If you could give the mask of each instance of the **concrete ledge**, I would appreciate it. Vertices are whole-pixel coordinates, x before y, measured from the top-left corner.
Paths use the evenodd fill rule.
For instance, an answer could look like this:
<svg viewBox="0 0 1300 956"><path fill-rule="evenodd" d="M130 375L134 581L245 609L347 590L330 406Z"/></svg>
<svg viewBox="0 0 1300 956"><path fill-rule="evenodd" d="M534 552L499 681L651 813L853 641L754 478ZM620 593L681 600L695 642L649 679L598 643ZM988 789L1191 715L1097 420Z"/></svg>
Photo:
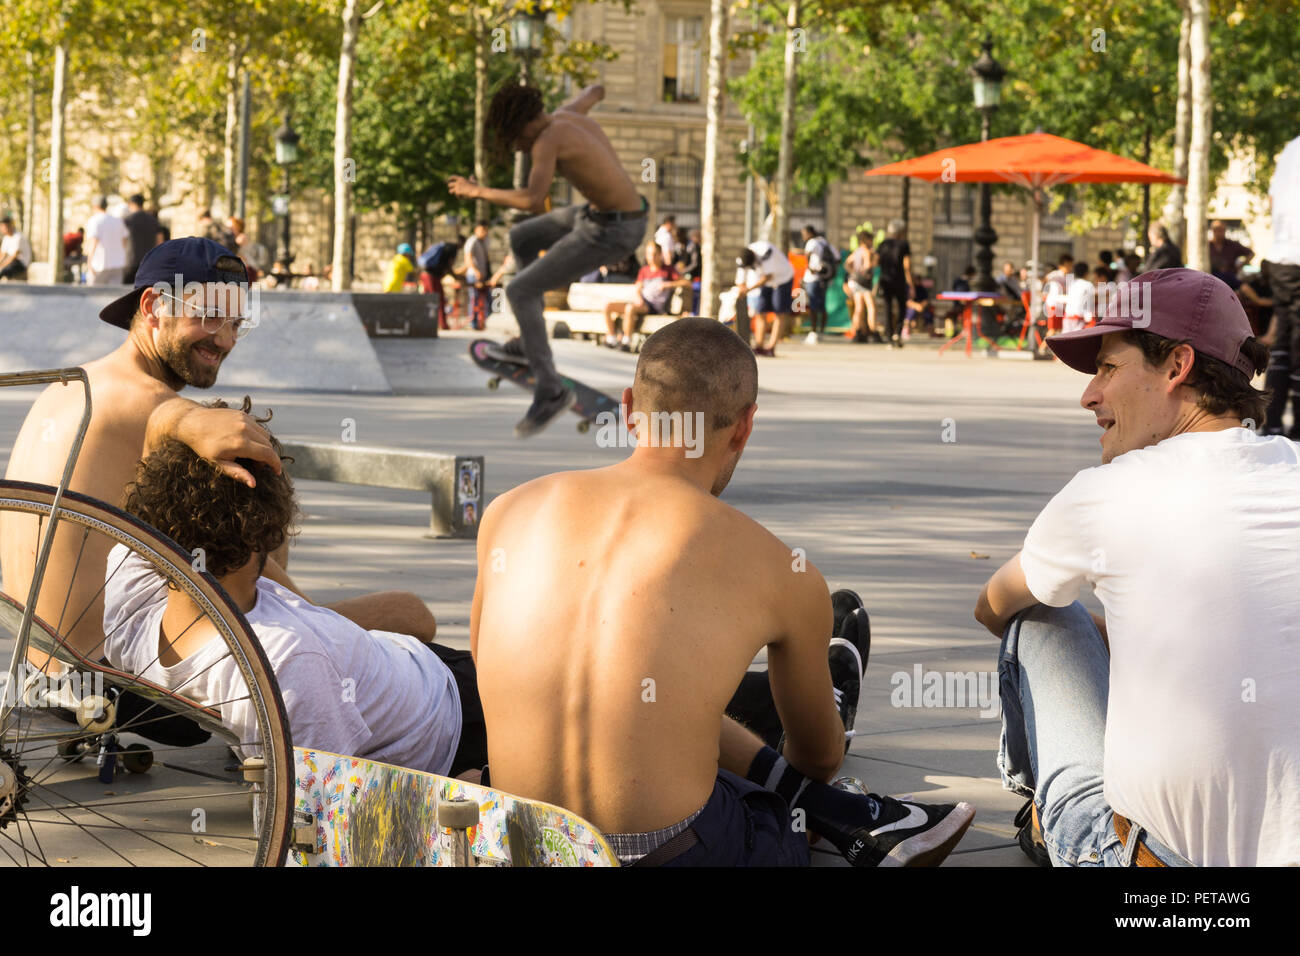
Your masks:
<svg viewBox="0 0 1300 956"><path fill-rule="evenodd" d="M482 515L484 491L484 458L480 456L461 456L429 452L417 452L347 443L284 441L285 454L294 459L287 467L292 478L391 488L426 490L431 493L431 534L435 537L476 538L479 519Z"/></svg>
<svg viewBox="0 0 1300 956"><path fill-rule="evenodd" d="M216 385L222 388L270 388L387 393L392 391L349 293L281 291L260 292L259 325L237 345L224 362ZM127 333L98 319L99 309L128 290L124 286L102 287L0 283L0 372L73 366L101 357L121 345Z"/></svg>

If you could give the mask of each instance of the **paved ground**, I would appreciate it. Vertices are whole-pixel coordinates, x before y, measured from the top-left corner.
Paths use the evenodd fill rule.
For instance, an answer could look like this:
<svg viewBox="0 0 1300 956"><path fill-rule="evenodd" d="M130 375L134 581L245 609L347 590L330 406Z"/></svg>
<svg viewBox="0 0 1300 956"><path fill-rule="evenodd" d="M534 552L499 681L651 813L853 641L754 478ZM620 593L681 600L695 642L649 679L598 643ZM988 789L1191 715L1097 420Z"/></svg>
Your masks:
<svg viewBox="0 0 1300 956"><path fill-rule="evenodd" d="M1000 789L994 764L999 722L980 716L979 707L894 707L890 698L896 684L920 670L994 674L996 643L970 617L979 587L997 565L1017 549L1034 514L1076 470L1098 462L1097 427L1076 402L1086 379L1057 363L1000 361L938 352L927 344L896 351L838 343L783 345L780 358L760 360L760 398L755 434L724 498L762 523L818 566L832 588L851 587L864 597L873 623L873 651L845 772L861 777L875 791L936 801L969 800L979 809L975 824L949 863L960 865L1022 865L1010 822L1021 801ZM488 498L541 473L606 464L626 452L596 446L596 432L578 435L571 415L526 443L513 439L510 428L526 407L526 395L510 387L492 393L464 355L468 333L453 333L438 341L390 340L376 343L395 396L263 391L254 398L275 409L274 429L284 437L338 440L352 418L358 443L485 455ZM301 482L306 519L289 568L308 593L344 597L379 588L406 587L422 596L438 617L442 641L466 647L474 573L473 543L427 539L428 498L420 493ZM566 372L613 393L630 381L636 358L578 342L556 342L557 361ZM33 390L0 390L0 463L10 446ZM823 852L818 863L842 862Z"/></svg>

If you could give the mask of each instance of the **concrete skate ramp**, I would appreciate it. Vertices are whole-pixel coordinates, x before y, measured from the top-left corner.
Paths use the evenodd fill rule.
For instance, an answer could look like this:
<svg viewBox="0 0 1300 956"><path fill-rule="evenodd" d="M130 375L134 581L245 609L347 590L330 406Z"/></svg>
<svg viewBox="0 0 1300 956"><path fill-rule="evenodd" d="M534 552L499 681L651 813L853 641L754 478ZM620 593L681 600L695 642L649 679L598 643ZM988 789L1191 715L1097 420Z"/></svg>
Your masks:
<svg viewBox="0 0 1300 956"><path fill-rule="evenodd" d="M260 323L227 357L217 383L219 387L276 388L352 392L391 392L390 386L348 293L269 291L260 293ZM98 311L125 288L46 286L0 283L0 372L75 366L101 356L122 344L126 333L99 320Z"/></svg>

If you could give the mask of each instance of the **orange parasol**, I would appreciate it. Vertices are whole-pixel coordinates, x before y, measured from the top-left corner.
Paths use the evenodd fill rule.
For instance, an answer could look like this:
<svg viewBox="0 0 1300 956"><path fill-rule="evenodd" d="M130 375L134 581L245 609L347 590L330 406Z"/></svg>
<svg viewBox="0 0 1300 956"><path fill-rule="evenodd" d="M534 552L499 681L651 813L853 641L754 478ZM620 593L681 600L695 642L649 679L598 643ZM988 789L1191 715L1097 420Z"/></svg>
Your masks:
<svg viewBox="0 0 1300 956"><path fill-rule="evenodd" d="M1036 279L1039 225L1047 188L1066 183L1181 183L1185 181L1148 165L1051 134L1036 132L1031 134L999 138L940 150L920 157L893 163L867 171L864 175L902 175L933 182L1013 183L1031 190L1035 208L1032 232L1031 276Z"/></svg>

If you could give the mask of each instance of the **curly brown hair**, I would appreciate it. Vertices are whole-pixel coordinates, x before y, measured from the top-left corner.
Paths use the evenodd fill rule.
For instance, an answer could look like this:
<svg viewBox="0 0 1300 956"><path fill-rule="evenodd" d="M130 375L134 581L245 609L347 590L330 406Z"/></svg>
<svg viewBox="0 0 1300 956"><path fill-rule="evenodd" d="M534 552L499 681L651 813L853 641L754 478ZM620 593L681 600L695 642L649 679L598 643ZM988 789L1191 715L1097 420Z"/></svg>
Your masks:
<svg viewBox="0 0 1300 956"><path fill-rule="evenodd" d="M494 158L499 162L504 162L509 156L524 127L543 112L543 96L536 87L509 82L498 90L491 100L485 119L485 126L492 134L492 149Z"/></svg>
<svg viewBox="0 0 1300 956"><path fill-rule="evenodd" d="M202 549L205 569L218 578L244 567L254 554L268 555L295 533L299 513L292 481L287 473L275 474L268 465L247 459L236 460L255 477L255 489L227 476L180 441L169 441L138 463L135 479L126 486L124 509L176 541L185 550ZM284 456L281 444L271 435L271 444L283 462L293 460ZM229 406L220 399L205 403L207 407L224 408ZM251 399L246 396L241 409L251 415ZM272 418L269 409L266 418L255 418L262 425Z"/></svg>

